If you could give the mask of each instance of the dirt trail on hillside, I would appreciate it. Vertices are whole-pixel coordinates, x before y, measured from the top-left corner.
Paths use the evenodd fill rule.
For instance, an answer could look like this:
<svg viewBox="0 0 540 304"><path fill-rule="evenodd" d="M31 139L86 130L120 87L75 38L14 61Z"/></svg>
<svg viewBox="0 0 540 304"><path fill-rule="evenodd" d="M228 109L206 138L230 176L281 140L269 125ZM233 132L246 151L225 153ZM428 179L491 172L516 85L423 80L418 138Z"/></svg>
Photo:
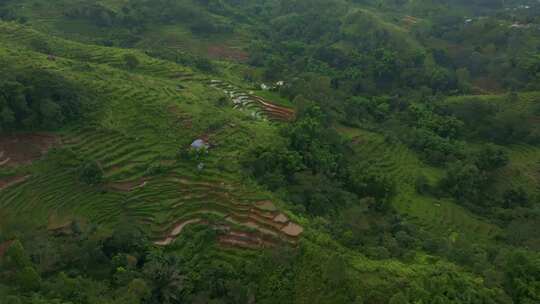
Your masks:
<svg viewBox="0 0 540 304"><path fill-rule="evenodd" d="M24 176L13 176L0 179L0 191L1 191L7 188L23 182L27 180L27 179L31 177L31 175L26 175Z"/></svg>
<svg viewBox="0 0 540 304"><path fill-rule="evenodd" d="M187 225L197 223L201 221L201 219L192 219L183 222L176 225L166 238L160 241L156 241L154 244L161 246L165 246L169 245L175 240L177 236L181 234L182 231Z"/></svg>
<svg viewBox="0 0 540 304"><path fill-rule="evenodd" d="M148 183L147 179L142 178L142 179L132 181L120 182L113 182L108 184L108 188L109 187L113 190L124 192L129 192L137 189L144 188Z"/></svg>

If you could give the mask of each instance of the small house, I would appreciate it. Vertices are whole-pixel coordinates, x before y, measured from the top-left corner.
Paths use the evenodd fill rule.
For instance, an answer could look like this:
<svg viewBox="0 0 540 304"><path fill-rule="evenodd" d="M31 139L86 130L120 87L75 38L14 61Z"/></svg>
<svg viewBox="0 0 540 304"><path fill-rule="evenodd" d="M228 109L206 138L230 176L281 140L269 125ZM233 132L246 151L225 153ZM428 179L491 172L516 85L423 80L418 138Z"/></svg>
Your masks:
<svg viewBox="0 0 540 304"><path fill-rule="evenodd" d="M197 139L191 144L191 148L197 150L204 150L209 149L210 145L205 141L202 139Z"/></svg>

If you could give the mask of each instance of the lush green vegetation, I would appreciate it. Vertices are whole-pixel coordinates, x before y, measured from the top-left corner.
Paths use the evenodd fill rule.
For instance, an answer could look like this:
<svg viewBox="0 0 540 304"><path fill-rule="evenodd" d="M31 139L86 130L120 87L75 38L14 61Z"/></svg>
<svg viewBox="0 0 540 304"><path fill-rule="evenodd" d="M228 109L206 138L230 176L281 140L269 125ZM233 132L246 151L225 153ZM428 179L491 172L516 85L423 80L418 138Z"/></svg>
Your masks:
<svg viewBox="0 0 540 304"><path fill-rule="evenodd" d="M1 72L5 77L0 85L2 94L0 129L6 131L36 129L55 129L70 121L80 118L82 110L81 100L84 90L69 83L58 74L48 73L47 71L30 69L22 70L9 69L9 62L3 62Z"/></svg>
<svg viewBox="0 0 540 304"><path fill-rule="evenodd" d="M0 0L0 217L0 303L403 303L532 304L540 301L540 7L536 1L503 1L241 0L20 0Z"/></svg>

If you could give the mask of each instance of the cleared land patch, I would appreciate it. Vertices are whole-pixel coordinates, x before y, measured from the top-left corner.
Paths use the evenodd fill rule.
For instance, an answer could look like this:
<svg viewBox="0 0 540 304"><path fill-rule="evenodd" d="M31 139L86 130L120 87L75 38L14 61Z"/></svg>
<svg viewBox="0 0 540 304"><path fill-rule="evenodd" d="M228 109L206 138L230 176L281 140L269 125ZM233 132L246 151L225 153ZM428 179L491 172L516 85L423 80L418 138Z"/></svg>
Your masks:
<svg viewBox="0 0 540 304"><path fill-rule="evenodd" d="M16 184L22 183L32 176L30 175L26 175L22 176L12 176L1 178L0 179L0 191L5 189L11 186L18 185Z"/></svg>
<svg viewBox="0 0 540 304"><path fill-rule="evenodd" d="M58 137L51 134L33 133L25 133L27 134L0 135L0 166L12 166L25 165L29 164L43 156L51 148L60 143Z"/></svg>
<svg viewBox="0 0 540 304"><path fill-rule="evenodd" d="M241 62L246 62L249 58L249 54L241 49L223 45L212 45L208 47L208 56L212 58L224 60L229 60Z"/></svg>
<svg viewBox="0 0 540 304"><path fill-rule="evenodd" d="M191 219L175 225L175 226L166 238L160 241L156 241L155 244L157 245L164 246L169 245L173 242L176 237L180 235L180 234L186 225L197 223L201 221L200 219Z"/></svg>

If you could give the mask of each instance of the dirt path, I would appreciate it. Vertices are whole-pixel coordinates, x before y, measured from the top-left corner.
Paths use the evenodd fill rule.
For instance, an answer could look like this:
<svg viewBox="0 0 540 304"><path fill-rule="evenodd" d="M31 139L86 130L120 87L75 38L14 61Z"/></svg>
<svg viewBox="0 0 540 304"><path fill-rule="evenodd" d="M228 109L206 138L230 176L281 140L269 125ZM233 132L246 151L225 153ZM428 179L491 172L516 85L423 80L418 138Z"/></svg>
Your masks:
<svg viewBox="0 0 540 304"><path fill-rule="evenodd" d="M143 179L138 180L134 181L121 182L117 182L109 183L107 186L113 190L125 192L129 192L140 188L144 188L147 184L149 182L143 178Z"/></svg>
<svg viewBox="0 0 540 304"><path fill-rule="evenodd" d="M153 243L159 246L166 246L171 244L187 225L197 223L201 221L201 219L191 219L176 225L166 238L160 241L155 241L157 242Z"/></svg>

